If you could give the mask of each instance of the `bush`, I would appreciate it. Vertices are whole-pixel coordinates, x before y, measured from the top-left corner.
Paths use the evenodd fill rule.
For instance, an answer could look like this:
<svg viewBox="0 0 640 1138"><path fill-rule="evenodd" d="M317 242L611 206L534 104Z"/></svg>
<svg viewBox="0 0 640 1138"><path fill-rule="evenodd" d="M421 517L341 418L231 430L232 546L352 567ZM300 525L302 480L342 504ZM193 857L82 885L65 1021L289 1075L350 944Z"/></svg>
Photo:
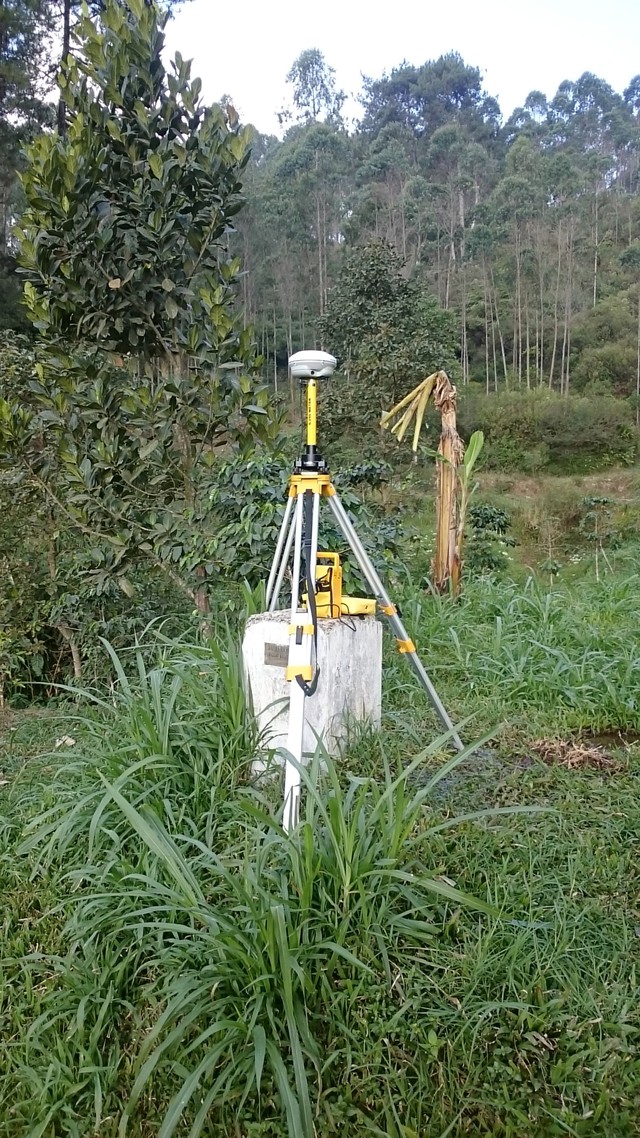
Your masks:
<svg viewBox="0 0 640 1138"><path fill-rule="evenodd" d="M532 473L545 468L552 472L588 473L618 464L631 464L636 457L637 441L632 409L628 402L611 396L587 397L563 397L548 391L502 393L496 396L464 395L460 402L459 429L466 439L476 430L483 430L485 437L484 463L488 468L496 470L525 470Z"/></svg>
<svg viewBox="0 0 640 1138"><path fill-rule="evenodd" d="M515 540L506 533L511 527L511 519L507 511L495 506L477 503L469 508L470 533L466 543L464 564L465 572L477 575L500 572L506 568L509 561L508 548L514 548Z"/></svg>

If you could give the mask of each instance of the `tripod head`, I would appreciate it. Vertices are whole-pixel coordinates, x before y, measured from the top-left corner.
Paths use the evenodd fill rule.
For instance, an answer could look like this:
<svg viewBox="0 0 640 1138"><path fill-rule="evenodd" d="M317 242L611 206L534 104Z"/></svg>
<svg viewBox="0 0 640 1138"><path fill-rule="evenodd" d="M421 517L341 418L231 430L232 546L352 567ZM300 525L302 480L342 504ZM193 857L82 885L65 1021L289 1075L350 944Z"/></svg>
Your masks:
<svg viewBox="0 0 640 1138"><path fill-rule="evenodd" d="M335 371L337 360L327 352L306 350L293 354L289 359L289 366L293 377L306 384L306 434L304 451L297 461L295 467L296 473L309 472L323 472L327 470L326 460L317 452L317 379L331 377Z"/></svg>

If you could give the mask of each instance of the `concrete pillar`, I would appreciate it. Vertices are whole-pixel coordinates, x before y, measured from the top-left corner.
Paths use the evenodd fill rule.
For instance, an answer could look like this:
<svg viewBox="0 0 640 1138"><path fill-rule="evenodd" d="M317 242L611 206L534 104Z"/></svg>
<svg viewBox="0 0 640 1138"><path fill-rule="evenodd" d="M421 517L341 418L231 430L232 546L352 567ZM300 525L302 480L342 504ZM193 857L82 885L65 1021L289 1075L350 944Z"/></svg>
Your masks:
<svg viewBox="0 0 640 1138"><path fill-rule="evenodd" d="M373 617L348 617L340 619L320 619L318 623L318 660L320 674L316 693L305 701L305 730L303 746L306 753L313 754L319 737L329 754L338 756L349 723L367 721L378 728L381 719L382 645L382 625ZM285 678L288 654L290 611L254 615L247 620L242 647L244 666L254 709L268 748L276 750L287 743L289 685Z"/></svg>

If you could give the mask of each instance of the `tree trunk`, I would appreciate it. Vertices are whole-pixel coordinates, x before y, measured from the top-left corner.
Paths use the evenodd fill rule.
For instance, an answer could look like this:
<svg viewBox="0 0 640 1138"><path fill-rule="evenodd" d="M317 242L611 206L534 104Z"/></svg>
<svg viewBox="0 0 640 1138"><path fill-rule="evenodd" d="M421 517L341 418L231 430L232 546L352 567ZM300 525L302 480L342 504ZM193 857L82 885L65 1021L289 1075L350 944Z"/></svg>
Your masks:
<svg viewBox="0 0 640 1138"><path fill-rule="evenodd" d="M596 186L595 194L594 211L594 257L593 280L593 307L595 307L597 302L597 282L599 251L599 220L598 197L598 190Z"/></svg>
<svg viewBox="0 0 640 1138"><path fill-rule="evenodd" d="M531 386L530 379L530 325L529 312L528 295L525 307L525 319L526 341L525 370L526 368L526 382L527 390L529 390Z"/></svg>
<svg viewBox="0 0 640 1138"><path fill-rule="evenodd" d="M82 661L79 648L73 632L68 622L63 619L58 621L56 628L68 646L71 653L75 680L79 682L82 678ZM50 513L49 520L50 529L47 550L47 563L52 595L55 591L57 575L57 561L56 540L52 530L55 525L55 517Z"/></svg>
<svg viewBox="0 0 640 1138"><path fill-rule="evenodd" d="M469 383L469 362L467 332L467 307L466 284L466 270L463 262L461 269L461 308L462 330L462 378L465 385Z"/></svg>
<svg viewBox="0 0 640 1138"><path fill-rule="evenodd" d="M205 583L197 586L194 593L195 606L201 618L200 625L200 629L203 636L211 637L212 629L210 617L211 611L209 595ZM206 571L203 565L196 569L196 576L202 580L206 577Z"/></svg>
<svg viewBox="0 0 640 1138"><path fill-rule="evenodd" d="M516 291L514 321L514 341L513 352L514 370L517 374L519 387L522 383L522 310L520 236L519 227L516 223L515 238L516 280Z"/></svg>
<svg viewBox="0 0 640 1138"><path fill-rule="evenodd" d="M441 457L437 465L437 521L435 554L432 565L433 586L437 591L444 592L451 588L454 594L458 593L460 580L460 562L457 550L457 471L463 456L463 445L457 431L456 418L456 389L444 372L438 372L433 394L434 404L441 411L442 425L438 453Z"/></svg>
<svg viewBox="0 0 640 1138"><path fill-rule="evenodd" d="M545 328L544 321L544 258L540 234L540 229L538 229L537 254L539 277L539 295L540 303L539 326L539 333L538 330L538 318L536 318L537 336L539 335L538 368L537 377L539 386L543 385L544 365L544 332Z"/></svg>
<svg viewBox="0 0 640 1138"><path fill-rule="evenodd" d="M490 391L489 351L489 311L488 289L486 273L486 269L483 264L484 308L485 346L485 384L486 394L489 395ZM495 361L495 337L494 339L494 363ZM493 326L493 314L491 311L491 320Z"/></svg>
<svg viewBox="0 0 640 1138"><path fill-rule="evenodd" d="M72 631L68 623L64 621L60 621L56 627L68 645L72 657L74 676L75 680L80 681L82 678L82 662L80 652Z"/></svg>
<svg viewBox="0 0 640 1138"><path fill-rule="evenodd" d="M637 359L636 382L636 429L640 432L640 286L639 284L638 297L638 316L637 339Z"/></svg>
<svg viewBox="0 0 640 1138"><path fill-rule="evenodd" d="M493 300L496 325L498 331L503 367L505 383L508 391L509 386L508 377L508 370L506 362L506 352L499 317L497 299L497 294L492 269L491 274L491 280L493 288Z"/></svg>
<svg viewBox="0 0 640 1138"><path fill-rule="evenodd" d="M322 247L323 263L323 281L322 312L325 310L328 297L328 277L327 254L327 249L328 245L327 238L326 200L326 196L323 196L323 209L322 213L323 221Z"/></svg>
<svg viewBox="0 0 640 1138"><path fill-rule="evenodd" d="M277 356L277 334L276 313L275 306L272 313L273 321L273 358L274 380L274 389L276 396L278 392Z"/></svg>
<svg viewBox="0 0 640 1138"><path fill-rule="evenodd" d="M319 307L320 315L324 315L324 293L323 270L323 255L321 231L322 232L321 219L320 196L318 192L316 195L316 233L318 252L318 285Z"/></svg>
<svg viewBox="0 0 640 1138"><path fill-rule="evenodd" d="M70 48L71 0L64 0L63 9L63 26L61 63L63 64L69 54ZM66 132L66 104L63 96L61 95L58 105L57 114L57 123L58 135L63 136Z"/></svg>
<svg viewBox="0 0 640 1138"><path fill-rule="evenodd" d="M562 394L567 395L569 386L569 362L570 340L570 326L572 310L572 281L573 259L573 235L571 229L568 235L567 256L567 279L565 295L563 335L561 363L560 390Z"/></svg>
<svg viewBox="0 0 640 1138"><path fill-rule="evenodd" d="M553 388L553 379L557 350L559 323L558 312L560 285L562 250L561 238L562 232L561 222L558 227L558 254L555 295L554 302L554 330L552 354L549 376L549 389Z"/></svg>

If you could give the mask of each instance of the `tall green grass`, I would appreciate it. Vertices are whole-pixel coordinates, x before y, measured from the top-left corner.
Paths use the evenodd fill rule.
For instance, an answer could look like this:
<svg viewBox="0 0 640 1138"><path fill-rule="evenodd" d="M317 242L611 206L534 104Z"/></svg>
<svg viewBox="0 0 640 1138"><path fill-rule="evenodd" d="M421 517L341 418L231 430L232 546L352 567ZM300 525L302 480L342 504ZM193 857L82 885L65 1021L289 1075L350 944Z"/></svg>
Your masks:
<svg viewBox="0 0 640 1138"><path fill-rule="evenodd" d="M304 813L296 835L286 836L279 825L279 786L251 781L251 761L259 744L232 644L215 649L159 642L155 658L135 650L125 662L112 655L114 683L108 697L90 692L64 730L78 740L73 748L28 765L12 782L0 825L0 880L6 900L0 983L0 1134L10 1138L135 1138L183 1136L443 1138L444 1134L627 1137L638 1133L640 1024L637 976L638 870L632 844L640 821L634 758L615 778L498 763L493 786L448 778L475 763L472 753L443 762L445 737L423 745L428 730L420 702L403 671L391 673L398 727L391 742L364 731L338 767L322 756L304 773ZM470 588L459 607L406 590L404 618L423 632L421 648L447 701L486 722L500 710L536 729L541 724L592 723L591 701L597 678L585 627L598 629L599 670L616 676L618 644L630 649L626 684L613 680L615 700L629 703L636 673L627 628L637 581L604 582L598 611L587 589L565 613L566 593L485 584ZM572 675L584 675L575 705L559 702L568 680L549 666L560 645ZM527 664L514 665L518 650L539 669L529 682Z"/></svg>
<svg viewBox="0 0 640 1138"><path fill-rule="evenodd" d="M640 731L640 641L634 631L640 606L640 578L630 564L628 571L609 574L598 583L587 578L571 586L560 584L551 589L529 577L524 585L487 580L467 582L460 603L452 604L448 598L434 597L405 582L402 587L403 613L427 668L458 719L471 715L478 731L504 721L529 730L535 725L539 731L590 729ZM403 668L403 662L390 658L390 702L403 706L416 705L415 688Z"/></svg>
<svg viewBox="0 0 640 1138"><path fill-rule="evenodd" d="M486 902L455 888L431 863L430 839L457 822L433 818L428 799L437 782L460 758L454 759L417 790L408 781L447 741L440 738L396 775L386 764L382 785L370 778L342 777L325 755L304 771L305 811L296 834L285 836L278 820L278 787L263 792L246 775L258 743L233 654L181 648L150 669L138 653L135 682L112 653L116 684L111 702L95 699L98 716L81 719L84 752L68 757L47 793L50 802L27 820L17 852L28 864L31 878L52 884L64 922L56 957L32 951L8 963L9 972L39 992L37 1013L21 1041L8 1048L9 1069L16 1081L9 1118L14 1133L28 1133L27 1124L37 1123L41 1134L98 1132L114 1114L121 1135L138 1123L143 1101L158 1102L159 1135L168 1138L187 1122L192 1137L209 1133L213 1120L223 1134L245 1111L261 1113L263 1099L292 1137L314 1135L325 1066L337 1041L345 992L362 999L371 979L391 991L401 958L440 938L449 904L491 911ZM20 809L31 810L23 795Z"/></svg>

